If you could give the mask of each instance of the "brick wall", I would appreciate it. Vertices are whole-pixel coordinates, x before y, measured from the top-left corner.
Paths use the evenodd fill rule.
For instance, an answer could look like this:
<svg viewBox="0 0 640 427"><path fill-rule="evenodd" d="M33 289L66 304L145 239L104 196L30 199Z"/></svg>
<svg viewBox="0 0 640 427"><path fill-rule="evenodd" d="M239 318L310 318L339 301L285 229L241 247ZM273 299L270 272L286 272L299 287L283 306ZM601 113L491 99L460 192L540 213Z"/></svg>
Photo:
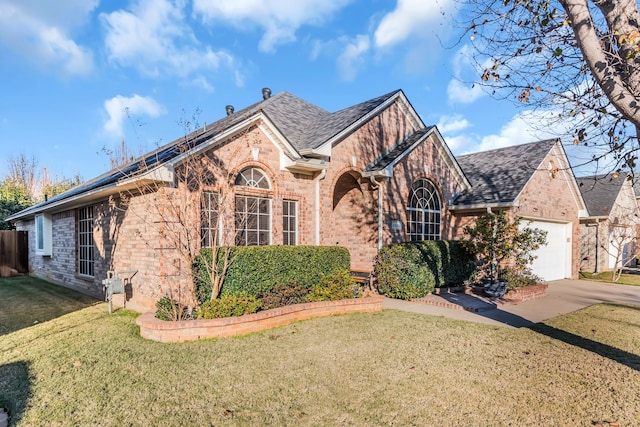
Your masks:
<svg viewBox="0 0 640 427"><path fill-rule="evenodd" d="M224 229L233 231L234 195L239 194L271 199L272 224L272 244L282 244L282 200L298 201L298 245L315 245L315 209L320 209L320 245L343 245L351 251L352 268L371 269L378 245L378 189L362 173L366 166L414 131L414 122L398 104L394 104L333 147L331 158L326 158L327 171L324 177L292 173L282 167L280 160L283 154L257 125L250 128L229 141L180 166L175 173L182 173L195 166L207 172L199 175L209 177L204 189L221 194ZM138 270L127 290L127 304L133 308L150 309L160 297L167 294L190 299L190 261L181 244L189 241L195 251L200 239L199 221L200 207L199 195L183 185L176 188L164 188L159 191L141 188L134 194L125 193L94 204L95 278L91 281L76 276L75 230L75 210L60 214L54 221L54 254L49 260L30 255L34 272L48 279L91 293L102 290L101 282L109 270ZM430 139L409 155L398 165L392 180L383 184L384 242L405 240L406 216L405 211L410 185L419 178L429 178L440 191L443 216L443 239L451 235L447 203L457 188L449 169ZM251 166L260 168L269 178L272 187L267 190L233 186L234 179L241 170ZM391 220L401 221L401 230L391 230ZM316 181L320 189L320 204L316 206ZM168 237L175 230L180 230L178 240ZM33 222L25 227L33 229Z"/></svg>

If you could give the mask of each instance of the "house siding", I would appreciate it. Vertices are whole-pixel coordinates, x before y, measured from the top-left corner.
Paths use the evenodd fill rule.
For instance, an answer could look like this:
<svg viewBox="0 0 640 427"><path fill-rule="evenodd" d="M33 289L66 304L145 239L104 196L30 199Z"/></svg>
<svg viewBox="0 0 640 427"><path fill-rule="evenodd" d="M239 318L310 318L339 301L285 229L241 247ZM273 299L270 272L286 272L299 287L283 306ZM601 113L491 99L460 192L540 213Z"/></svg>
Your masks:
<svg viewBox="0 0 640 427"><path fill-rule="evenodd" d="M35 253L35 220L23 221L17 224L17 230L28 230L29 240L29 265L30 273L39 278L74 289L97 298L102 298L102 287L98 275L93 278L83 277L76 274L76 234L75 211L70 210L52 214L52 256L42 256Z"/></svg>
<svg viewBox="0 0 640 427"><path fill-rule="evenodd" d="M623 246L627 245L628 255L633 256L636 251L637 228L640 223L638 207L631 181L625 181L620 188L607 218L586 218L581 221L579 226L581 239L580 251L581 263L580 268L585 271L592 272L610 271L616 268L616 261L620 263L627 260L622 259L623 253L617 254L623 251ZM627 237L623 238L615 233L624 233Z"/></svg>

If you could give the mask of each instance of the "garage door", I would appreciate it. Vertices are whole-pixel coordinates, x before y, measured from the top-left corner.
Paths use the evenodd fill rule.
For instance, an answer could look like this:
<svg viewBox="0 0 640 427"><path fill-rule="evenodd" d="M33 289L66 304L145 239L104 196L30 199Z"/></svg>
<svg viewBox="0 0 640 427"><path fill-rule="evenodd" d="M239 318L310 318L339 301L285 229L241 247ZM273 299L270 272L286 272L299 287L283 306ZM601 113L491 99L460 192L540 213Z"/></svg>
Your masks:
<svg viewBox="0 0 640 427"><path fill-rule="evenodd" d="M535 252L536 258L532 265L532 272L546 281L563 279L571 277L571 224L539 221L532 221L529 227L536 228L547 231L547 238L548 244Z"/></svg>

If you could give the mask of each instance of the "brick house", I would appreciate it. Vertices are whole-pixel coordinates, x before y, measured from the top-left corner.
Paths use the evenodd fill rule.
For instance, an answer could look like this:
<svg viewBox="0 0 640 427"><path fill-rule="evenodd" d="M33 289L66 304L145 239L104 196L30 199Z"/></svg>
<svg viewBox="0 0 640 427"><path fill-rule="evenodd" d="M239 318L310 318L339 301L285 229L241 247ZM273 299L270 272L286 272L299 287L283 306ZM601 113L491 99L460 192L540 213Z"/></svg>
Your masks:
<svg viewBox="0 0 640 427"><path fill-rule="evenodd" d="M369 270L379 247L386 243L413 240L458 238L464 222L494 205L492 201L474 201L475 170L466 171L454 157L435 126L426 126L401 90L331 113L284 91L272 96L266 88L261 101L237 112L228 105L227 116L123 166L9 217L19 229L30 231L30 269L34 275L101 297L101 282L109 270L137 270L127 301L134 308L149 308L164 294L184 285L190 265L184 251L196 251L214 240L220 244L337 245L349 248L353 268ZM541 160L560 168L552 180L551 171L531 169L527 183L508 208L538 219L548 214L553 221L577 226L580 195L572 196L576 188L560 143L543 144ZM564 201L549 208L540 203L556 196ZM521 168L532 163L514 156L513 167ZM184 176L199 177L197 186Z"/></svg>
<svg viewBox="0 0 640 427"><path fill-rule="evenodd" d="M629 174L623 173L615 175L598 175L577 178L582 195L587 207L588 216L580 220L581 260L581 270L592 272L599 272L612 270L621 265L630 265L635 257L636 249L637 230L640 223L640 210L637 203L632 178Z"/></svg>
<svg viewBox="0 0 640 427"><path fill-rule="evenodd" d="M507 210L511 216L519 216L526 220L525 225L547 231L547 244L536 252L537 257L532 266L532 272L545 280L553 280L576 277L579 271L580 249L579 228L580 218L586 217L586 208L560 139L552 139L460 156L456 158L473 186L462 191L454 200L450 208L453 213L454 238L463 238L462 229L478 215L489 210Z"/></svg>

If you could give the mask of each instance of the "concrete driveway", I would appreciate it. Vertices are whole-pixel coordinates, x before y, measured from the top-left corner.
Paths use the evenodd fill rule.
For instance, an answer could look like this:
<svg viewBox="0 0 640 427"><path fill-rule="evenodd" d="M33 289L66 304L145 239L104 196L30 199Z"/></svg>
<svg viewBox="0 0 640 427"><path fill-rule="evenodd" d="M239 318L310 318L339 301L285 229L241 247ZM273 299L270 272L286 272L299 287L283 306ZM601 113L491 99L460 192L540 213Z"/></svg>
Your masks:
<svg viewBox="0 0 640 427"><path fill-rule="evenodd" d="M386 298L383 304L383 309L396 309L411 312L509 327L524 327L595 304L606 302L614 302L640 305L640 286L633 286L578 280L568 280L563 280L548 282L547 296L537 299L516 304L506 305L476 313L459 309L446 308L425 304Z"/></svg>

